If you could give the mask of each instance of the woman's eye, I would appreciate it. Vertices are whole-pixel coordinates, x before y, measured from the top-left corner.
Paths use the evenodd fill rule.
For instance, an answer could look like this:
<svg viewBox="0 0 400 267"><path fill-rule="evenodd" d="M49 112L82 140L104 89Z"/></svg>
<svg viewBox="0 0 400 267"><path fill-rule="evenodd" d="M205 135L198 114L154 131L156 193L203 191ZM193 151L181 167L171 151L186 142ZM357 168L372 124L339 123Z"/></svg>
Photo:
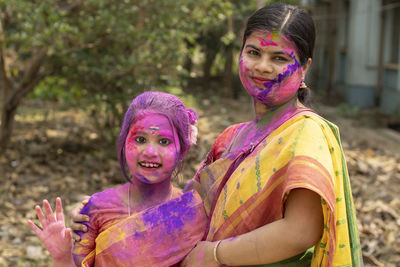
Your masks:
<svg viewBox="0 0 400 267"><path fill-rule="evenodd" d="M163 138L159 140L159 143L164 146L167 146L172 143L171 142L170 140L166 138Z"/></svg>
<svg viewBox="0 0 400 267"><path fill-rule="evenodd" d="M250 55L258 56L260 53L258 51L254 50L249 50L247 53Z"/></svg>
<svg viewBox="0 0 400 267"><path fill-rule="evenodd" d="M142 136L138 136L134 138L135 142L141 144L142 144L146 143L146 139Z"/></svg>
<svg viewBox="0 0 400 267"><path fill-rule="evenodd" d="M276 59L274 60L285 62L289 60L284 57L278 56L277 56L273 58Z"/></svg>

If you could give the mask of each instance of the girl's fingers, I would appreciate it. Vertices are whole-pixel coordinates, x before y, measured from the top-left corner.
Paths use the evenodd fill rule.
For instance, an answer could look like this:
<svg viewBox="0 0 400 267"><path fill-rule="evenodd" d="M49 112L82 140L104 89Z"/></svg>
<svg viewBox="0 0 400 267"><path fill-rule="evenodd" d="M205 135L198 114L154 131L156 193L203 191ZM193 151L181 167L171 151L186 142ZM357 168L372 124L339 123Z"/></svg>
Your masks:
<svg viewBox="0 0 400 267"><path fill-rule="evenodd" d="M72 230L69 228L67 228L65 232L65 239L68 243L69 244L73 245L72 244Z"/></svg>
<svg viewBox="0 0 400 267"><path fill-rule="evenodd" d="M38 206L35 206L35 209L39 220L42 226L42 228L46 228L47 226L47 221L40 206L36 205Z"/></svg>
<svg viewBox="0 0 400 267"><path fill-rule="evenodd" d="M35 223L34 223L30 220L28 220L28 224L30 227L40 239L42 231Z"/></svg>
<svg viewBox="0 0 400 267"><path fill-rule="evenodd" d="M61 221L64 222L64 217L62 203L61 198L57 197L56 202L56 219L57 221Z"/></svg>
<svg viewBox="0 0 400 267"><path fill-rule="evenodd" d="M46 214L47 220L47 221L51 223L56 222L56 220L54 214L48 201L47 200L43 200L43 206Z"/></svg>

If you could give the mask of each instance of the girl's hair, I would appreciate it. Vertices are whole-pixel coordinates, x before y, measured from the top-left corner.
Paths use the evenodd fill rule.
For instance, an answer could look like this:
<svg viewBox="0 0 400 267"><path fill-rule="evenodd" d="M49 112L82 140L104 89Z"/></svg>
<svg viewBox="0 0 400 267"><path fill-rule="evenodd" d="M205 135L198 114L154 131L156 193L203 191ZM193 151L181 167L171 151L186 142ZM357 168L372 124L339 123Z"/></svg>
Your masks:
<svg viewBox="0 0 400 267"><path fill-rule="evenodd" d="M264 7L258 10L248 19L243 38L242 51L247 39L253 32L259 30L277 33L290 39L296 46L296 51L299 57L300 64L304 66L313 55L315 40L315 28L313 20L309 13L305 10L299 7L281 3L279 4L272 4ZM311 92L309 88L300 88L297 95L299 100L305 105L309 105L311 101Z"/></svg>
<svg viewBox="0 0 400 267"><path fill-rule="evenodd" d="M184 156L189 150L191 146L190 133L190 127L195 124L198 117L197 113L191 109L187 109L179 98L173 95L167 93L154 91L149 91L141 94L134 98L126 112L118 139L117 143L118 159L120 163L121 169L126 179L130 182L130 179L126 169L127 165L125 155L125 142L131 126L135 121L150 113L157 113L166 116L170 123L176 130L180 145L180 155L179 159L182 160Z"/></svg>

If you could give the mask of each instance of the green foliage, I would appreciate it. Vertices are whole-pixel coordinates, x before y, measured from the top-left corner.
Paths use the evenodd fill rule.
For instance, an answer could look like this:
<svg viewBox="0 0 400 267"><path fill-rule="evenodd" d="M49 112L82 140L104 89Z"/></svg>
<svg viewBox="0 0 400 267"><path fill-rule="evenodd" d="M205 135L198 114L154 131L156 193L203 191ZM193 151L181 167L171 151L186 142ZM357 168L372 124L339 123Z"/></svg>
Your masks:
<svg viewBox="0 0 400 267"><path fill-rule="evenodd" d="M57 76L48 76L40 82L30 96L31 98L38 99L57 101L67 106L75 105L76 104L85 97L87 97L87 91L82 89L77 85L69 85L67 80L65 78Z"/></svg>
<svg viewBox="0 0 400 267"><path fill-rule="evenodd" d="M87 0L83 1L67 0L0 0L0 14L9 63L8 67L14 80L18 83L24 76L24 67L35 55L39 49L45 48L47 52L46 59L40 67L40 82L30 97L57 100L68 105L74 104L90 110L101 128L118 126L125 108L134 96L145 90L160 90L176 92L170 88L181 88L184 83L182 77L190 75L183 67L186 58L191 56L197 46L203 47L202 51L215 49L219 53L216 71L221 71L224 60L224 47L234 45L237 50L240 46L240 33L246 18L257 8L257 1L223 0L117 0ZM227 30L227 19L233 17L233 31Z"/></svg>

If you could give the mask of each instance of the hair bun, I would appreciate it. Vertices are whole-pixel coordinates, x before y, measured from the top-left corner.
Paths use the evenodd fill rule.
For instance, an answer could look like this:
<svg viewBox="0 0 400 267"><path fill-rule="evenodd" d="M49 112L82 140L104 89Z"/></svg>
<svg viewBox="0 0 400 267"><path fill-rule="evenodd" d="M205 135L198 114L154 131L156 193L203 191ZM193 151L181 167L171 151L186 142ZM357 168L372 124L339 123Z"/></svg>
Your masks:
<svg viewBox="0 0 400 267"><path fill-rule="evenodd" d="M193 125L197 123L198 115L193 109L187 109L187 113L190 124Z"/></svg>

